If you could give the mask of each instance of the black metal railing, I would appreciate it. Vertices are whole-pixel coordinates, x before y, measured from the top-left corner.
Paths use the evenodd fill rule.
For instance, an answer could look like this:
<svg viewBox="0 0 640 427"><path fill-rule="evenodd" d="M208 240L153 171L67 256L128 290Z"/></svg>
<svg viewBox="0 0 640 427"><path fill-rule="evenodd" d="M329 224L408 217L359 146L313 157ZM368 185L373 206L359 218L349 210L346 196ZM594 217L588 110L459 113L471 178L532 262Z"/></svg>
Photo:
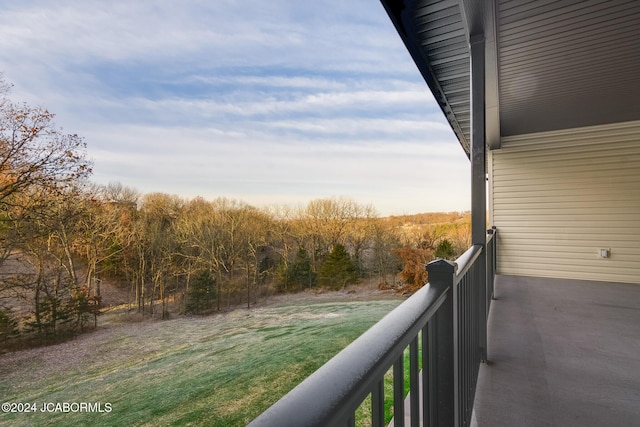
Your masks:
<svg viewBox="0 0 640 427"><path fill-rule="evenodd" d="M491 229L487 230L486 256L487 276L487 309L490 309L491 301L495 298L494 287L494 279L497 272L497 230L494 225Z"/></svg>
<svg viewBox="0 0 640 427"><path fill-rule="evenodd" d="M404 427L406 417L411 427L426 426L467 426L470 422L479 365L486 357L486 322L490 297L488 276L495 271L495 233L488 236L487 245L474 245L455 261L438 260L428 263L429 283L399 306L249 424L254 427L263 426L292 427L315 426L355 426L356 411L367 396L371 397L370 425L377 427L385 425L384 392L385 374L393 368L393 427ZM409 396L405 402L405 351L408 347L409 357ZM409 409L405 418L405 406Z"/></svg>
<svg viewBox="0 0 640 427"><path fill-rule="evenodd" d="M485 266L479 261L483 253L482 246L474 245L460 258L468 257L465 263L461 263L464 267L455 272L453 292L454 308L454 342L453 357L456 362L456 368L454 372L457 388L455 392L456 406L455 425L469 425L475 392L475 388L480 362L485 359L486 349L483 332L486 332L486 318L483 323L483 316L486 316L486 302L484 289L485 277Z"/></svg>

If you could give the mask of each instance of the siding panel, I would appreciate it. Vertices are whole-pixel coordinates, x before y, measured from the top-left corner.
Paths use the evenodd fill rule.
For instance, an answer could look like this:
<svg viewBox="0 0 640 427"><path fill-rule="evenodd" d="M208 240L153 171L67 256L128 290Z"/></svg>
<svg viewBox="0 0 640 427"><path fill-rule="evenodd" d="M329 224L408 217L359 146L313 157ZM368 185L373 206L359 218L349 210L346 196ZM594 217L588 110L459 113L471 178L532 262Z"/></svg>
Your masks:
<svg viewBox="0 0 640 427"><path fill-rule="evenodd" d="M640 284L640 121L509 137L502 139L502 148L491 152L491 208L492 220L499 230L498 272L506 274L636 283ZM611 249L610 258L600 258L598 248Z"/></svg>

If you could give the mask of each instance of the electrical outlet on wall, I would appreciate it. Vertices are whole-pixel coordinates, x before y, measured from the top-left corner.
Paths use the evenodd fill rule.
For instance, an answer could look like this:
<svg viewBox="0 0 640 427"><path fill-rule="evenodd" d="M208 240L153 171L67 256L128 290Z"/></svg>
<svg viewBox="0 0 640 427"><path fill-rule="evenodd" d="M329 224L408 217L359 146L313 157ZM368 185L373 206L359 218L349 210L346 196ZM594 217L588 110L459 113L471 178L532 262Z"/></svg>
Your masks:
<svg viewBox="0 0 640 427"><path fill-rule="evenodd" d="M598 249L599 252L599 256L602 258L609 258L610 256L610 252L611 252L610 248L602 248Z"/></svg>

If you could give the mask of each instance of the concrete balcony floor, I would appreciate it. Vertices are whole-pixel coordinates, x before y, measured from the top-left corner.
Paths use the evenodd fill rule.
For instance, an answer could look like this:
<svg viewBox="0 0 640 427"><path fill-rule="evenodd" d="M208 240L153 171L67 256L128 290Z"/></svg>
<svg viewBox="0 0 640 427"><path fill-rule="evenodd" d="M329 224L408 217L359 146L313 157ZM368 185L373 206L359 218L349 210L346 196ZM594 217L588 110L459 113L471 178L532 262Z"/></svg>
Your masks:
<svg viewBox="0 0 640 427"><path fill-rule="evenodd" d="M495 286L496 299L492 303L489 319L488 346L489 363L481 366L474 409L473 425L480 427L555 426L563 427L576 426L640 426L640 285L509 276L498 276Z"/></svg>

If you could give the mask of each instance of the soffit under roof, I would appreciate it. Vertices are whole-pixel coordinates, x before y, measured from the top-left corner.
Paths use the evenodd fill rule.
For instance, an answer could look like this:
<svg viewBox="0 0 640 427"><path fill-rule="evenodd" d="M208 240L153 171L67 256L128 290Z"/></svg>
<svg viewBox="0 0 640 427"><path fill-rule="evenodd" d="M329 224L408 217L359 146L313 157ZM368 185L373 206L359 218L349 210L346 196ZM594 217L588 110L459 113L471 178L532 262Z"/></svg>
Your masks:
<svg viewBox="0 0 640 427"><path fill-rule="evenodd" d="M505 136L634 120L640 119L640 0L591 1L577 0L550 1L500 0L497 5L499 72L500 123L501 136Z"/></svg>
<svg viewBox="0 0 640 427"><path fill-rule="evenodd" d="M470 150L470 108L469 35L482 31L487 39L487 66L486 75L488 111L487 121L495 120L496 139L506 136L627 121L640 119L640 0L381 0L393 22L466 152ZM487 124L487 133L492 129L492 123Z"/></svg>
<svg viewBox="0 0 640 427"><path fill-rule="evenodd" d="M470 79L468 38L465 27L465 23L458 0L433 1L425 0L381 0L416 64L464 149L469 154L470 140Z"/></svg>

